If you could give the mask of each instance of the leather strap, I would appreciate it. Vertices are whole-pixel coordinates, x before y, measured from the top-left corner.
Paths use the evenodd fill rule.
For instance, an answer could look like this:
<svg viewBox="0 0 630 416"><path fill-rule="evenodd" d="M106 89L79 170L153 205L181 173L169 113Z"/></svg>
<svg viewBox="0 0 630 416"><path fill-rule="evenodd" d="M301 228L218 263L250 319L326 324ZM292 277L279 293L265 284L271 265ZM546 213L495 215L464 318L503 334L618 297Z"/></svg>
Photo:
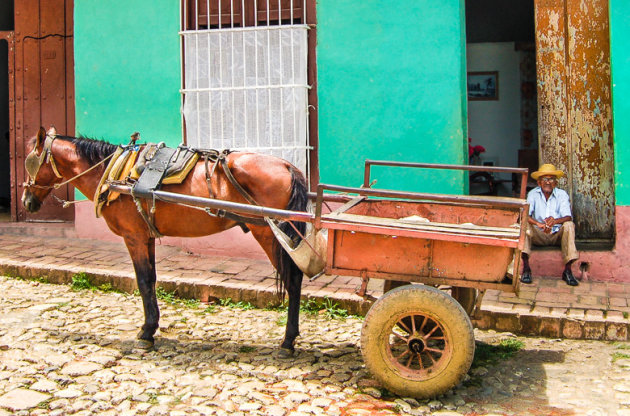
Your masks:
<svg viewBox="0 0 630 416"><path fill-rule="evenodd" d="M229 168L226 158L222 153L219 160L224 171L227 177L230 182L235 188L250 204L255 205L259 205L255 200L238 182L234 177Z"/></svg>

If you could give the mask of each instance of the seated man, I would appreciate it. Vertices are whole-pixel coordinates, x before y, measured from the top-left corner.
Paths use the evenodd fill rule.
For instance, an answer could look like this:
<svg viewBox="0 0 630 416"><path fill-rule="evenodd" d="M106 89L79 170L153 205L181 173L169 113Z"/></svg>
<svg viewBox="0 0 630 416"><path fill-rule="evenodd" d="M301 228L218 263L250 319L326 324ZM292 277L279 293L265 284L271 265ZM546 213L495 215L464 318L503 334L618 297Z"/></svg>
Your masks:
<svg viewBox="0 0 630 416"><path fill-rule="evenodd" d="M562 278L569 286L577 286L578 282L572 274L571 265L579 257L575 245L575 229L572 217L569 196L564 190L557 188L557 179L565 175L562 170L557 170L553 164L543 164L538 171L532 173L532 177L537 180L538 186L528 193L527 200L530 206L529 211L528 227L525 240L525 245L522 252L523 270L520 282L527 283L532 283L531 271L529 263L529 258L532 243L539 246L560 245L562 251L565 268L562 274Z"/></svg>

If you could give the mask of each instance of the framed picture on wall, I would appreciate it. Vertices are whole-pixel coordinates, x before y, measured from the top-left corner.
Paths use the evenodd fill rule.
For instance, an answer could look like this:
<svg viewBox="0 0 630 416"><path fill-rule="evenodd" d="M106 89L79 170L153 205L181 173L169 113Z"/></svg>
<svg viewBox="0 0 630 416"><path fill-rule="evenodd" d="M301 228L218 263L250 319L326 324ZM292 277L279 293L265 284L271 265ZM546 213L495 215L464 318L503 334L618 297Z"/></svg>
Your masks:
<svg viewBox="0 0 630 416"><path fill-rule="evenodd" d="M468 72L467 77L467 83L468 99L472 101L479 100L498 100L499 95L498 76L498 71L491 71L489 72Z"/></svg>

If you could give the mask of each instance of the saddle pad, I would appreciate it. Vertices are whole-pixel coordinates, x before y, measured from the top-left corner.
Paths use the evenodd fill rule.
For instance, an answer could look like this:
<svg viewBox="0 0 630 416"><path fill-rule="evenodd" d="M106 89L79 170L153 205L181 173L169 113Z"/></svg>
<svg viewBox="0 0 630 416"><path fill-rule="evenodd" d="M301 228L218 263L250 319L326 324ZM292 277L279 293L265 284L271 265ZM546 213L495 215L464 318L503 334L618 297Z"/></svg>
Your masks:
<svg viewBox="0 0 630 416"><path fill-rule="evenodd" d="M129 176L138 156L138 149L128 149L119 156L108 176L107 182L118 181L124 181ZM118 198L120 192L110 191L107 196L107 201L108 203Z"/></svg>

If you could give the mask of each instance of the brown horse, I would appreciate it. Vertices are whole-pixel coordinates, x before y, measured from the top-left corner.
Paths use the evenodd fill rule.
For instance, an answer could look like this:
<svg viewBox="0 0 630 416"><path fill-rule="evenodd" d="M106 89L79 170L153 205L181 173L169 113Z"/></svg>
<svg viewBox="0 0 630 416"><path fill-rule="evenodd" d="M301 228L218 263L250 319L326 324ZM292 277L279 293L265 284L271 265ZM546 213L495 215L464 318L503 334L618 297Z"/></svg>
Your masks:
<svg viewBox="0 0 630 416"><path fill-rule="evenodd" d="M85 196L92 198L109 162L101 163L116 150L117 146L102 141L57 135L53 128L48 133L42 127L27 148L26 169L30 179L25 185L22 201L27 211L36 212L55 184L69 180ZM123 238L132 260L144 308L145 321L138 335L140 347L149 348L153 345L155 333L159 325L159 312L156 293L155 240L130 195L122 195L117 199L102 207L102 215L111 231ZM270 156L252 153L234 152L226 156L229 169L239 184L262 206L305 212L308 199L305 179L301 172L286 161ZM279 286L287 291L289 299L287 326L280 350L286 354L293 352L295 339L299 333L299 306L303 274L277 242L269 226L247 224L247 227L265 252L278 272ZM210 216L206 212L189 207L156 201L153 224L162 235L184 237L197 237L221 232L238 224L233 220ZM209 197L209 186L214 198L228 201L248 203L230 182L222 168L213 169L210 185L206 183L207 168L201 160L181 184L163 185L162 190L203 197ZM287 236L299 239L299 234L287 223L280 225ZM296 223L295 227L303 236L305 223ZM146 199L143 203L146 213L148 208Z"/></svg>

